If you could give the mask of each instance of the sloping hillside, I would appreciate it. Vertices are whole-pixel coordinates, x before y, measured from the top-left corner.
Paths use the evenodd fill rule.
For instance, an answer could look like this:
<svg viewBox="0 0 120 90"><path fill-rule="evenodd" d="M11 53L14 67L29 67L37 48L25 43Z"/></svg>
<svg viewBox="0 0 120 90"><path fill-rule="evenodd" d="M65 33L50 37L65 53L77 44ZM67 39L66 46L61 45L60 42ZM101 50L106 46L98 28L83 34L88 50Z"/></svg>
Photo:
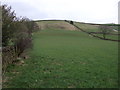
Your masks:
<svg viewBox="0 0 120 90"><path fill-rule="evenodd" d="M78 22L74 21L72 26L72 23L71 25L69 20L39 20L35 22L38 24L38 25L41 31L42 30L67 30L76 31L77 30L81 31L81 30L85 31L86 32L90 32L94 33L98 38L98 36L102 38L104 36L98 32L100 32L100 30L99 26L103 24L96 24L88 23ZM111 27L112 31L110 32L112 33L107 35L107 39L118 40L118 34L117 36L118 32L115 28L118 28L118 26L112 25L113 26L109 25L107 25ZM77 27L78 27L80 28L78 29ZM79 30L80 29L82 29L80 30Z"/></svg>
<svg viewBox="0 0 120 90"><path fill-rule="evenodd" d="M76 25L86 31L91 32L98 32L99 30L99 25L95 24L97 25L92 25L85 23L75 22L75 26Z"/></svg>
<svg viewBox="0 0 120 90"><path fill-rule="evenodd" d="M62 21L39 21L36 23L38 23L42 30L33 33L33 46L31 50L29 50L29 58L27 59L20 59L25 63L15 65L10 66L9 72L6 73L6 79L4 79L3 87L6 88L58 88L100 88L98 87L107 88L117 88L118 86L118 74L117 70L118 66L118 44L117 42L107 41L92 37L88 34L84 32L76 31L75 27L72 25L66 22ZM94 28L96 28L89 25L88 27L87 24L84 24L87 31L88 30ZM83 29L83 25L79 26L77 26ZM74 22L75 26L76 22Z"/></svg>
<svg viewBox="0 0 120 90"><path fill-rule="evenodd" d="M86 31L91 32L100 32L99 26L103 24L97 24L87 23L75 22L75 26L76 25ZM118 34L118 26L117 25L113 25L105 24L103 25L107 25L112 29L111 33L116 34Z"/></svg>
<svg viewBox="0 0 120 90"><path fill-rule="evenodd" d="M53 29L51 30L55 29L59 29L62 30L60 29L65 30L79 30L77 28L72 25L68 23L63 20L39 20L35 22L39 25L39 26L41 30L48 29ZM100 30L99 29L99 25L102 25L100 24L90 24L88 23L76 22L74 20L74 24L86 31L89 32L99 32ZM114 30L111 32L117 34L118 32L117 33L118 27L119 26L109 26Z"/></svg>
<svg viewBox="0 0 120 90"><path fill-rule="evenodd" d="M60 20L53 20L55 21L51 20L46 20L42 21L43 20L39 21L36 21L36 22L39 26L41 30L48 29L56 29L69 30L79 30L77 28L70 24L64 21Z"/></svg>

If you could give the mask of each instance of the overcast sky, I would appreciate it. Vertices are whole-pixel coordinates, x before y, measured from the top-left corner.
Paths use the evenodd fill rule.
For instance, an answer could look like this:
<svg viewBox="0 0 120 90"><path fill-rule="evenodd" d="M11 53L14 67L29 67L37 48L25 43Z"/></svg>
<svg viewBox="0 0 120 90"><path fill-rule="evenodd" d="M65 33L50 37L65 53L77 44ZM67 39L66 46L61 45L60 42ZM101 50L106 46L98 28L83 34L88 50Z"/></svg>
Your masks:
<svg viewBox="0 0 120 90"><path fill-rule="evenodd" d="M21 16L25 16L29 18L29 19L36 20L56 19L68 20L72 20L81 22L96 23L118 23L118 3L120 0L2 0L2 4L7 4L8 6L12 6L12 10L14 10L18 17Z"/></svg>

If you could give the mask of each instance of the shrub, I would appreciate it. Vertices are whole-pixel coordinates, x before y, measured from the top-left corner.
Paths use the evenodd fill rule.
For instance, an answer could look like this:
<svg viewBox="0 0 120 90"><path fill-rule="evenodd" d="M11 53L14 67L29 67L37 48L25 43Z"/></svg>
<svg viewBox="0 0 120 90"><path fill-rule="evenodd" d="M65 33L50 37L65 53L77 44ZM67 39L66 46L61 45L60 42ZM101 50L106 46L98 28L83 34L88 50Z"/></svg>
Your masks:
<svg viewBox="0 0 120 90"><path fill-rule="evenodd" d="M14 11L11 11L11 7L7 7L7 5L3 5L2 8L2 46L6 46L9 45L9 41L10 41L12 37L13 39L13 35L15 31L14 32L15 28L14 30L15 25L14 24L16 17Z"/></svg>
<svg viewBox="0 0 120 90"><path fill-rule="evenodd" d="M32 47L32 33L38 29L39 29L38 25L33 21L28 19L29 18L17 18L14 12L15 11L11 11L11 7L8 7L7 5L3 5L1 6L2 8L2 12L3 10L2 15L2 45L4 48L11 47L13 48L11 49L6 49L2 50L5 52L2 54L3 58L4 65L6 68L7 63L11 63L15 58L10 58L13 57L19 57L24 51L25 50ZM10 54L13 53L13 50L15 54Z"/></svg>
<svg viewBox="0 0 120 90"><path fill-rule="evenodd" d="M73 21L70 21L70 24L73 24Z"/></svg>

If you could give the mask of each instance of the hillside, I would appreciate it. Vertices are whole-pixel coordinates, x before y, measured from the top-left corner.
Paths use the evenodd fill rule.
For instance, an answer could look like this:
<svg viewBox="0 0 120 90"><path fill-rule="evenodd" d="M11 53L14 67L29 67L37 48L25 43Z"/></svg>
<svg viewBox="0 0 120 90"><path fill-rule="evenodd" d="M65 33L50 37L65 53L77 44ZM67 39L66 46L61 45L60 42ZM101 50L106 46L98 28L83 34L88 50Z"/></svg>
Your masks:
<svg viewBox="0 0 120 90"><path fill-rule="evenodd" d="M86 23L73 21L74 23L74 25L70 24L70 21L68 20L37 20L39 21L35 21L38 25L41 31L42 30L57 30L55 29L60 30L66 30L77 31L75 30L79 31L77 30L82 31L80 29L84 30L84 31L89 33L89 32L94 34L96 36L102 38L103 36L100 32L99 26L103 24L98 24ZM118 40L118 25L114 24L116 25L109 24L111 25L108 24L104 24L110 27L112 31L111 30L110 34L105 35L108 37L106 39L114 40ZM79 27L81 29L76 28ZM77 27L75 27L76 25Z"/></svg>
<svg viewBox="0 0 120 90"><path fill-rule="evenodd" d="M15 64L9 65L9 70L6 74L5 73L6 77L3 81L3 87L6 88L59 88L100 88L98 87L105 88L117 88L118 86L118 74L117 70L118 66L118 44L117 42L109 41L102 40L91 36L88 34L75 28L74 25L67 23L69 22L61 21L37 21L37 23L41 29L36 32L33 33L33 45L32 49L28 50L29 58L25 59L19 59L15 66ZM74 24L83 29L86 30L90 31L97 30L98 25L83 24L78 22L74 22Z"/></svg>
<svg viewBox="0 0 120 90"><path fill-rule="evenodd" d="M119 38L118 27L120 25L112 24L98 24L78 22L69 20L42 20L34 21L29 19L25 17L17 17L13 10L11 12L11 7L7 7L7 5L3 5L2 8L3 13L2 14L2 23L3 21L2 30L2 49L0 46L0 56L2 56L1 79L0 78L1 83L0 83L3 89L8 88L65 88L119 88L118 81L119 80L118 73L118 63L119 65L118 58L118 42L120 42ZM40 15L39 13L35 14Z"/></svg>
<svg viewBox="0 0 120 90"><path fill-rule="evenodd" d="M48 29L56 29L71 30L79 30L77 28L72 25L68 23L63 20L37 20L39 21L35 21L39 26L41 30ZM89 32L99 32L99 26L103 24L96 24L88 23L78 22L74 21L74 24L85 30ZM118 31L117 33L118 30L118 26L120 26L116 24L112 24L108 25L110 24L104 24L109 26L113 29L112 33L116 33L117 35Z"/></svg>
<svg viewBox="0 0 120 90"><path fill-rule="evenodd" d="M39 26L41 30L48 29L56 29L69 30L79 30L77 28L72 25L71 25L68 23L62 20L42 20L44 21L40 20L42 21L36 21L36 22Z"/></svg>

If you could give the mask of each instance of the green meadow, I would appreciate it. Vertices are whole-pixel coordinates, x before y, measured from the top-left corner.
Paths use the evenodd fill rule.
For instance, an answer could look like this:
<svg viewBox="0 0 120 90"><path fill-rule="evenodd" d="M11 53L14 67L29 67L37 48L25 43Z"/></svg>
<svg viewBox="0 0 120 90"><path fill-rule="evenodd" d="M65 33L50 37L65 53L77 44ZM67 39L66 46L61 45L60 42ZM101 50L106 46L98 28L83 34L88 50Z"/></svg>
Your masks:
<svg viewBox="0 0 120 90"><path fill-rule="evenodd" d="M9 78L4 84L3 82L3 88L117 88L118 86L118 42L108 41L102 40L92 37L85 33L78 31L73 31L58 29L46 29L34 33L33 36L33 48L27 51L30 57L30 58L24 60L25 63L22 65L11 65L10 64L8 72L7 71L5 75Z"/></svg>

